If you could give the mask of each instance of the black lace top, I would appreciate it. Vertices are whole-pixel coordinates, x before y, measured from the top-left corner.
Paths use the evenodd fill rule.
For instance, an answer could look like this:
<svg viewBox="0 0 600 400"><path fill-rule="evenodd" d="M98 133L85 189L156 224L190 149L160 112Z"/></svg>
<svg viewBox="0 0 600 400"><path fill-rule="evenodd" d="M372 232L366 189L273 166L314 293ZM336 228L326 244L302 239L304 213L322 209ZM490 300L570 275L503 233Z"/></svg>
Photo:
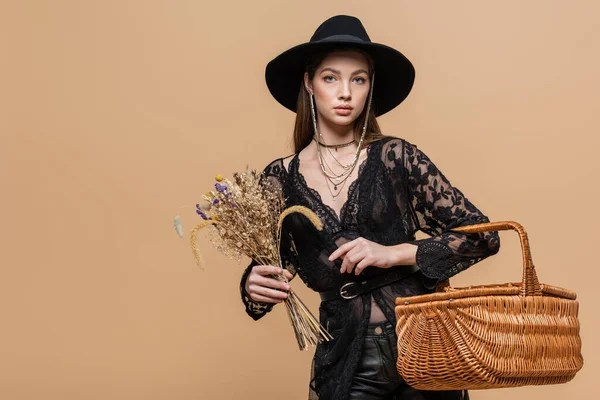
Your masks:
<svg viewBox="0 0 600 400"><path fill-rule="evenodd" d="M382 268L368 267L357 277L353 274L340 274L341 260L330 262L327 257L342 243L360 237L386 246L408 242L417 245L416 263L420 270L408 277L350 300L334 300L321 303L319 309L320 323L334 336L333 340L317 346L313 361L309 399L346 399L353 375L361 354L362 346L370 316L372 299L376 302L388 320L395 325L395 298L432 292L439 283L498 251L500 243L497 232L466 234L447 231L455 227L490 222L442 173L419 148L403 139L392 137L386 137L368 145L366 159L360 164L357 178L348 189L348 198L339 215L322 201L318 192L309 188L299 170L298 154L294 155L286 171L282 158L271 162L264 170L266 178L282 186L286 200L286 206L303 205L314 211L324 223L324 229L320 232L313 228L302 215L292 215L286 219L283 230L282 253L284 264L294 275L298 274L307 286L316 291L326 291L340 286L340 282L352 279L363 280L390 271ZM256 263L252 262L243 275L241 283L242 298L248 314L256 321L272 309L271 304L253 302L244 291L246 277ZM419 229L432 237L415 241L415 234Z"/></svg>

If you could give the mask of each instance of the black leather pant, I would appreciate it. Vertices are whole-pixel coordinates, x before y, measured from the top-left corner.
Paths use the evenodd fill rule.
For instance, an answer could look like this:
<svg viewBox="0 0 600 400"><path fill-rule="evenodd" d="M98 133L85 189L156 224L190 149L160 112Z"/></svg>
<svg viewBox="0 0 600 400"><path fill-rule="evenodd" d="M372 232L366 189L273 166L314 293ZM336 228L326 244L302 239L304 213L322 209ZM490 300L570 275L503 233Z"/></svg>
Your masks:
<svg viewBox="0 0 600 400"><path fill-rule="evenodd" d="M468 399L468 393L464 391L422 391L414 389L407 384L398 373L396 368L397 352L397 339L393 325L386 321L380 323L370 324L366 336L361 359L359 363L351 385L349 399L355 400L455 400Z"/></svg>

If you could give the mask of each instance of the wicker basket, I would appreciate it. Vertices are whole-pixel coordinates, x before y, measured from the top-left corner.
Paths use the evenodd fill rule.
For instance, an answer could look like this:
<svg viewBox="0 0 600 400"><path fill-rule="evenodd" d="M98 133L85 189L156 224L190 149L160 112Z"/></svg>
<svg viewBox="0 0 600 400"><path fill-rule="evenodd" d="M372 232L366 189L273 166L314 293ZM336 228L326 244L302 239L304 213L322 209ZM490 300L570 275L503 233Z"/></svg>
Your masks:
<svg viewBox="0 0 600 400"><path fill-rule="evenodd" d="M452 230L465 233L475 233L487 231L515 230L519 233L523 256L523 277L520 283L452 288L449 283L438 288L436 293L396 299L395 313L397 318L398 352L397 370L410 386L422 390L448 390L481 389L564 383L570 381L583 366L576 294L569 290L539 283L533 265L526 232L520 224L510 221L460 227Z"/></svg>

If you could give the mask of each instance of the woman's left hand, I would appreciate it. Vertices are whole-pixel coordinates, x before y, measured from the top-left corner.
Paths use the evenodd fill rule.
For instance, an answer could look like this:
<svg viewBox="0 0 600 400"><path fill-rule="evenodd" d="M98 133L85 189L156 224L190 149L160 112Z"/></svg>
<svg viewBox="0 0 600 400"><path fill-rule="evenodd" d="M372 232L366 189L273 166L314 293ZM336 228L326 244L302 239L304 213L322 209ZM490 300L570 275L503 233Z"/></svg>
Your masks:
<svg viewBox="0 0 600 400"><path fill-rule="evenodd" d="M352 273L353 269L356 275L359 275L366 267L371 266L382 268L389 268L396 265L413 265L416 261L416 254L417 246L412 244L406 243L393 246L384 246L360 237L342 245L330 255L329 261L333 261L338 258L343 258L342 265L340 269L340 273Z"/></svg>

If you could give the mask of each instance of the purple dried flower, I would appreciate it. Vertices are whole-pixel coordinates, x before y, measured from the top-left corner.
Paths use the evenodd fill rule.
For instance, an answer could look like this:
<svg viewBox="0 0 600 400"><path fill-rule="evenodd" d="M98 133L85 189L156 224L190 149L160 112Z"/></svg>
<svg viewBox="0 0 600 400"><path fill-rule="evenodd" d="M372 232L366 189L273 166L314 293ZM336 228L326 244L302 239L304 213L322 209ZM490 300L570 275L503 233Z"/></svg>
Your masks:
<svg viewBox="0 0 600 400"><path fill-rule="evenodd" d="M215 186L216 190L221 193L227 192L227 186L219 183L216 183Z"/></svg>
<svg viewBox="0 0 600 400"><path fill-rule="evenodd" d="M217 198L216 198L212 201L213 205L214 203L215 205L219 203L219 199Z"/></svg>

